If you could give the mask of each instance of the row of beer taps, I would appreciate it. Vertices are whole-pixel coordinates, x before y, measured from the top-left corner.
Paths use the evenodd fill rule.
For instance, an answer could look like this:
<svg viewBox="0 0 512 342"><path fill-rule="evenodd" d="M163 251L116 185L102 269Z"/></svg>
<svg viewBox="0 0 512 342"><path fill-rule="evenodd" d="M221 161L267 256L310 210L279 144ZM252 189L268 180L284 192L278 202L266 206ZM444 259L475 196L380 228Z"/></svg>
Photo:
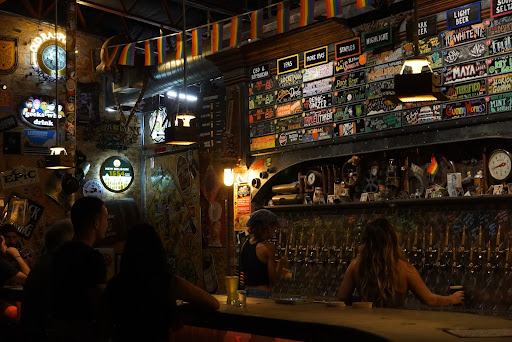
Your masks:
<svg viewBox="0 0 512 342"><path fill-rule="evenodd" d="M484 270L490 273L498 271L512 272L510 249L510 239L505 244L502 240L502 229L499 225L496 235L494 249L490 238L484 245L482 227L479 225L478 238L474 241L468 237L466 226L463 226L459 245L455 243L454 234L450 233L449 227L444 228L443 235L435 245L434 240L434 231L432 227L421 230L421 238L417 226L412 234L408 234L402 246L405 258L420 270L442 269L463 270L471 272L477 272ZM357 226L353 233L346 229L341 240L337 241L336 230L329 231L326 239L326 231L322 230L318 235L314 227L307 237L304 230L298 231L298 239L292 230L285 239L284 232L280 232L276 248L276 258L286 256L291 264L295 263L307 265L311 264L348 266L351 260L355 258L361 244L361 227Z"/></svg>

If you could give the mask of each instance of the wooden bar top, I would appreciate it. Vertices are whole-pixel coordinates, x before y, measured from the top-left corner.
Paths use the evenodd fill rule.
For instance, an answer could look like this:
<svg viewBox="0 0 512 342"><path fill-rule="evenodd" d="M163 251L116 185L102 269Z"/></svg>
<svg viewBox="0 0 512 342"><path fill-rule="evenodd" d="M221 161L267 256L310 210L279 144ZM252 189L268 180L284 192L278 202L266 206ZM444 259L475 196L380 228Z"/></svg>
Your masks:
<svg viewBox="0 0 512 342"><path fill-rule="evenodd" d="M447 333L443 329L475 329L484 334L491 332L503 333L512 331L512 320L493 317L454 312L427 311L375 308L367 309L347 307L329 307L322 303L312 303L291 305L287 304L277 304L272 300L251 298L247 298L247 306L243 308L226 305L226 296L218 295L216 297L222 305L216 314L200 315L195 314L185 315L184 324L284 338L294 339L304 341L325 341L334 338L338 340L348 340L364 338L365 341L460 341L460 337ZM512 337L493 337L492 342L511 341ZM472 342L488 341L490 337L471 338Z"/></svg>

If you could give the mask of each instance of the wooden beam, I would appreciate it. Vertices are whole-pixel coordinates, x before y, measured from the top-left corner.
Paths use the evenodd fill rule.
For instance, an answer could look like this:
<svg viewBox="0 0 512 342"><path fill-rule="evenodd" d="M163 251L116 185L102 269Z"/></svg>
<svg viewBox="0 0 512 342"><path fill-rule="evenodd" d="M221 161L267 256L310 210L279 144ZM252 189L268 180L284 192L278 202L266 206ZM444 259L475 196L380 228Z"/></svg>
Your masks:
<svg viewBox="0 0 512 342"><path fill-rule="evenodd" d="M169 8L166 2L166 0L161 0L161 3L164 10L168 18L169 22L171 26L176 26L173 19Z"/></svg>
<svg viewBox="0 0 512 342"><path fill-rule="evenodd" d="M42 16L42 18L47 18L45 17L49 16L50 13L53 9L54 11L55 3L53 0L50 4L45 10Z"/></svg>
<svg viewBox="0 0 512 342"><path fill-rule="evenodd" d="M219 13L230 17L235 16L236 16L241 13L238 13L234 12L226 8L223 8L219 6L215 6L210 3L205 3L201 1L195 0L194 1L190 0L186 0L185 2L186 6L192 7L203 10L210 10L210 11ZM179 3L181 4L181 0L171 0L172 2Z"/></svg>
<svg viewBox="0 0 512 342"><path fill-rule="evenodd" d="M129 19L137 21L150 25L159 27L163 27L174 32L181 32L181 30L160 22L135 15L126 12L111 8L95 3L88 1L77 0L77 4L97 9L106 12L123 17Z"/></svg>
<svg viewBox="0 0 512 342"><path fill-rule="evenodd" d="M35 11L32 5L29 0L22 0L22 3L25 8L30 14L33 18L38 18L38 14Z"/></svg>
<svg viewBox="0 0 512 342"><path fill-rule="evenodd" d="M129 11L130 13L137 4L139 0L135 0L132 4L128 9L128 13Z"/></svg>
<svg viewBox="0 0 512 342"><path fill-rule="evenodd" d="M84 28L85 29L87 30L87 25L84 18L82 13L80 9L80 6L77 6L77 15L79 20Z"/></svg>
<svg viewBox="0 0 512 342"><path fill-rule="evenodd" d="M122 8L123 8L123 11L127 12L131 12L129 11L128 11L125 3L124 0L119 0L120 3Z"/></svg>
<svg viewBox="0 0 512 342"><path fill-rule="evenodd" d="M42 10L43 6L43 0L39 0L38 9L38 19L41 19Z"/></svg>

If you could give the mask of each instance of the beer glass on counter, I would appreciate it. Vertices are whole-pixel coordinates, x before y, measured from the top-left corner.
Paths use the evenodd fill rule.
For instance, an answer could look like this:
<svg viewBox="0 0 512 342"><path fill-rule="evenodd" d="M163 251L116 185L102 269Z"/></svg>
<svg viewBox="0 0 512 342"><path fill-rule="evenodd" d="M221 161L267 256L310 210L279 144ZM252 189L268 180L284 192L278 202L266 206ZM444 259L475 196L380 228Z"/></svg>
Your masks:
<svg viewBox="0 0 512 342"><path fill-rule="evenodd" d="M225 278L225 282L227 294L227 305L234 305L238 306L239 304L238 291L239 277L237 276L226 276Z"/></svg>

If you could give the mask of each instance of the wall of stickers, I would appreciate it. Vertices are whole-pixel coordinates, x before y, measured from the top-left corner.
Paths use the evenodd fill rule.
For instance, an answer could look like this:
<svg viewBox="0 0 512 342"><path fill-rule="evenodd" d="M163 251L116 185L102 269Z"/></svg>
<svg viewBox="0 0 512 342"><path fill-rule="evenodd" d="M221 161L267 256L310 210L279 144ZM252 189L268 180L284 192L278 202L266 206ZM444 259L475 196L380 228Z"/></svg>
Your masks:
<svg viewBox="0 0 512 342"><path fill-rule="evenodd" d="M482 117L511 110L512 105L512 14L497 1L491 3L493 17L482 21L480 1L446 11L448 30L437 33L435 16L419 19L419 53L427 57L435 74L441 77L443 84L442 91L449 101L430 103L394 103L386 98L394 88L394 75L399 74L404 60L414 54L414 44L410 42L394 42L391 28L383 28L357 37L282 58L250 68L251 81L248 85L248 135L251 153L259 153L294 145L302 145L323 140L341 142L343 137L430 123L478 116ZM329 60L327 51L334 51L334 60Z"/></svg>

